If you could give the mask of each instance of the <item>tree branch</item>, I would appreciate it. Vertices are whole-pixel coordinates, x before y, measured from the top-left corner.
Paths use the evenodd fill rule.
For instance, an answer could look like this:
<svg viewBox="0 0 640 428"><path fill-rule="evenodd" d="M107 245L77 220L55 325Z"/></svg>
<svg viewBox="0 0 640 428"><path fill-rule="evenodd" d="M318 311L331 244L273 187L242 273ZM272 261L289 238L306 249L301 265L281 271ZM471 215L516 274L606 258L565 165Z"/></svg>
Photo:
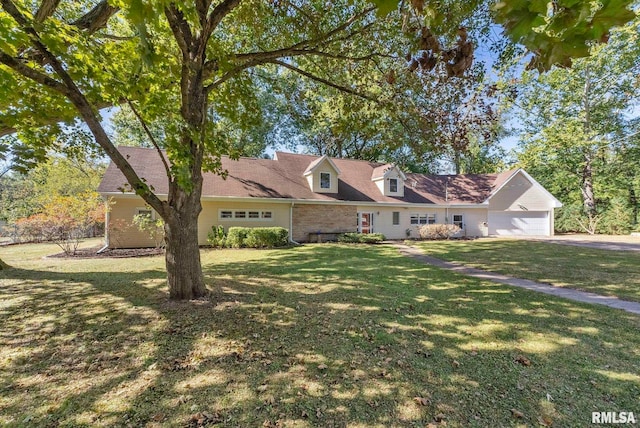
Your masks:
<svg viewBox="0 0 640 428"><path fill-rule="evenodd" d="M41 4L36 13L34 18L36 22L41 23L47 18L51 16L54 12L58 6L61 0L43 0Z"/></svg>
<svg viewBox="0 0 640 428"><path fill-rule="evenodd" d="M234 76L244 69L269 62L270 60L289 56L298 56L307 54L310 50L317 53L321 52L317 48L342 40L347 40L355 35L360 33L371 26L367 25L358 31L348 34L344 37L337 39L327 40L346 29L359 19L364 17L376 8L372 7L366 9L359 13L354 15L342 24L314 39L308 39L294 44L288 47L272 51L241 53L235 55L235 59L245 60L249 60L247 63L239 65L223 75L207 88L210 90ZM218 63L217 59L212 59L204 64L205 79L218 70Z"/></svg>
<svg viewBox="0 0 640 428"><path fill-rule="evenodd" d="M190 47L192 46L193 36L189 24L185 19L183 13L177 8L175 4L171 3L165 7L165 14L173 34L183 55L183 59L189 59Z"/></svg>
<svg viewBox="0 0 640 428"><path fill-rule="evenodd" d="M108 0L102 0L92 9L77 20L71 23L81 29L88 30L89 33L93 33L99 29L105 27L109 20L120 8L109 5Z"/></svg>
<svg viewBox="0 0 640 428"><path fill-rule="evenodd" d="M43 73L28 66L7 54L0 51L0 63L1 63L11 68L23 76L40 84L48 87L66 96L70 93L69 92L65 85ZM6 135L12 132L5 132L4 128L0 133L0 137Z"/></svg>
<svg viewBox="0 0 640 428"><path fill-rule="evenodd" d="M337 84L308 72L298 68L292 65L282 61L278 60L272 60L267 62L284 67L308 78L339 90L343 92L351 94L370 101L377 102L376 99L366 94L361 93L353 89Z"/></svg>
<svg viewBox="0 0 640 428"><path fill-rule="evenodd" d="M202 30L206 36L206 40L213 33L223 19L240 4L242 0L224 0L213 9L207 20L207 27Z"/></svg>

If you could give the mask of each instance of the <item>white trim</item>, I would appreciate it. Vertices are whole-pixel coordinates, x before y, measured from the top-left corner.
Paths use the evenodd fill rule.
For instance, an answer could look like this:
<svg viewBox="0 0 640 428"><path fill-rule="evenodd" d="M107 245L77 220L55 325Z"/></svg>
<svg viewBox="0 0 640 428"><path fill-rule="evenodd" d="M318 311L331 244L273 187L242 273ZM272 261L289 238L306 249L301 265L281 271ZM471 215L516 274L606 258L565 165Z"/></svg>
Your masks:
<svg viewBox="0 0 640 428"><path fill-rule="evenodd" d="M540 190L553 201L553 208L559 208L564 205L541 185L531 176L522 168L518 168L503 184L493 191L491 193L487 199L482 204L488 204L491 199L503 188L519 173L522 173L527 180L539 190Z"/></svg>

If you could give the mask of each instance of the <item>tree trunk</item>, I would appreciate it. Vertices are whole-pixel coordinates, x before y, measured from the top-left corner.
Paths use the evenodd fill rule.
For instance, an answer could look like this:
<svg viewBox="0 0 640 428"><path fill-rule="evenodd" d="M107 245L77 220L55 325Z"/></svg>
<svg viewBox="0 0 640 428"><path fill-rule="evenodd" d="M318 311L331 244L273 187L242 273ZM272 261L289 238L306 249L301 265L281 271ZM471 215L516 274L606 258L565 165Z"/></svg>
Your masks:
<svg viewBox="0 0 640 428"><path fill-rule="evenodd" d="M629 202L632 208L632 223L635 227L638 223L638 217L639 211L638 200L637 195L633 186L631 185L629 188ZM631 182L631 177L630 180Z"/></svg>
<svg viewBox="0 0 640 428"><path fill-rule="evenodd" d="M176 193L181 193L182 199L186 199L186 203L182 203L175 207L169 218L165 219L166 261L167 277L170 299L177 300L185 300L196 299L207 295L208 291L204 283L204 279L201 267L200 252L198 242L198 217L201 210L199 195L195 198L193 193L189 195L185 195L183 190L179 189Z"/></svg>
<svg viewBox="0 0 640 428"><path fill-rule="evenodd" d="M591 218L596 216L597 212L593 186L593 174L592 163L593 161L590 153L585 154L585 159L582 171L582 183L581 188L585 213Z"/></svg>
<svg viewBox="0 0 640 428"><path fill-rule="evenodd" d="M581 189L583 200L583 207L590 220L594 219L597 214L593 185L593 159L595 155L595 150L592 151L591 147L593 143L590 140L584 151L584 163L582 169L582 182ZM585 81L583 97L584 119L583 127L586 138L592 140L591 131L591 107L590 102L591 76L589 66L585 71Z"/></svg>

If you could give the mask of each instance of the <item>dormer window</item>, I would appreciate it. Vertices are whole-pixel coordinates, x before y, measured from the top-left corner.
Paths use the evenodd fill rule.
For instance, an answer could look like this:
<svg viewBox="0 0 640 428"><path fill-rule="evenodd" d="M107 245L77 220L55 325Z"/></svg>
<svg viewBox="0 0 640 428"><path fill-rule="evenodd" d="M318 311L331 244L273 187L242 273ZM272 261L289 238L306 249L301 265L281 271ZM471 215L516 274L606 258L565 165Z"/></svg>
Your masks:
<svg viewBox="0 0 640 428"><path fill-rule="evenodd" d="M398 189L398 179L396 178L393 178L389 179L389 192L392 193L397 193Z"/></svg>
<svg viewBox="0 0 640 428"><path fill-rule="evenodd" d="M404 197L404 183L408 177L395 165L391 164L386 164L375 167L373 170L371 179L379 189L382 194L386 196L390 196L396 198L400 198Z"/></svg>
<svg viewBox="0 0 640 428"><path fill-rule="evenodd" d="M321 172L320 175L320 188L323 189L330 189L331 187L331 174L328 172Z"/></svg>
<svg viewBox="0 0 640 428"><path fill-rule="evenodd" d="M313 192L329 194L334 194L338 193L338 183L341 172L334 163L328 156L324 155L310 163L303 174Z"/></svg>

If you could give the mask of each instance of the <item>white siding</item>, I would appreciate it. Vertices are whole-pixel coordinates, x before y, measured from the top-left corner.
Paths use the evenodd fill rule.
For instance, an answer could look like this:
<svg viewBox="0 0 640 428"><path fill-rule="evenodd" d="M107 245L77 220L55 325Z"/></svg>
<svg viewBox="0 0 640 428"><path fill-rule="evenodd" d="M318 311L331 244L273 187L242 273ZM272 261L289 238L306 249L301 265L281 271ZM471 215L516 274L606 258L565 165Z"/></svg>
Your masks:
<svg viewBox="0 0 640 428"><path fill-rule="evenodd" d="M419 225L411 225L410 220L412 214L436 214L436 224L452 223L453 214L462 214L464 217L465 229L461 236L483 236L482 228L483 224L487 222L487 210L482 208L478 209L449 209L448 216L446 208L412 207L391 207L357 206L357 212L373 212L373 233L383 233L387 239L403 239L407 238L407 230L409 230L411 238L419 238ZM393 225L393 211L399 212L400 218L400 225Z"/></svg>
<svg viewBox="0 0 640 428"><path fill-rule="evenodd" d="M554 202L546 192L535 186L523 175L520 173L514 177L490 199L490 203L489 210L496 211L546 211L553 208Z"/></svg>

